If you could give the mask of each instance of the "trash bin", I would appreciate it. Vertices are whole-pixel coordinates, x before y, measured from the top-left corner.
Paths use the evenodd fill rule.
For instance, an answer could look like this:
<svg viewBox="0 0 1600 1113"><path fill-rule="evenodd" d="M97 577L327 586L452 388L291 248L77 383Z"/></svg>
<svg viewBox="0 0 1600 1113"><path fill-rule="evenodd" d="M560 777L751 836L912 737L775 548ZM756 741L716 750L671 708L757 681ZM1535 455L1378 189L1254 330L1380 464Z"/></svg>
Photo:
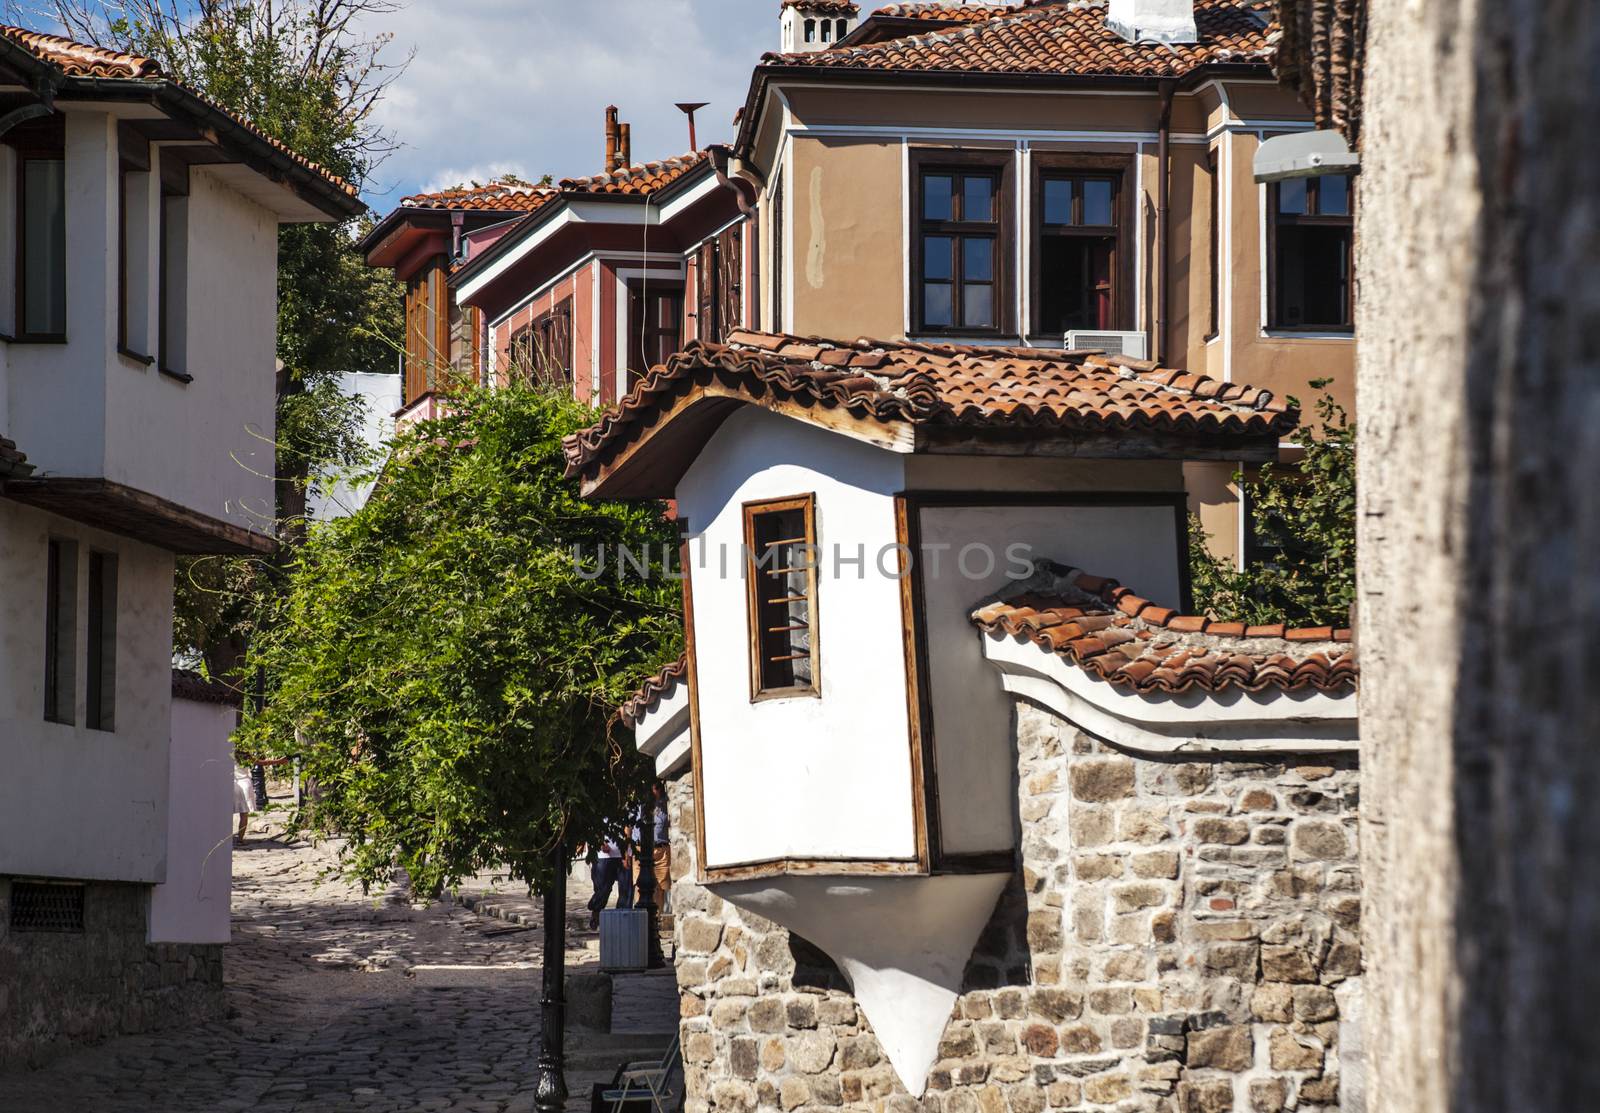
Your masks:
<svg viewBox="0 0 1600 1113"><path fill-rule="evenodd" d="M600 965L603 970L642 970L648 966L648 911L636 909L619 910L613 909L600 912Z"/></svg>

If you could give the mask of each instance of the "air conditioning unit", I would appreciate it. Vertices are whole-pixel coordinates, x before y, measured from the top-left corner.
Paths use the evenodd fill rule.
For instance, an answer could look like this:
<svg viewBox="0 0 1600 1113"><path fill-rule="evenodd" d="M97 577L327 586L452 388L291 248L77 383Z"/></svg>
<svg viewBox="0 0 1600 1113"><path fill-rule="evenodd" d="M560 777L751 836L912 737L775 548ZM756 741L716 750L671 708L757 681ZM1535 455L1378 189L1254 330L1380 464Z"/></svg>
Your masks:
<svg viewBox="0 0 1600 1113"><path fill-rule="evenodd" d="M1138 359L1148 359L1148 345L1147 334L1139 331L1099 331L1075 330L1066 332L1065 348L1070 350L1081 349L1099 349L1110 355L1122 355Z"/></svg>

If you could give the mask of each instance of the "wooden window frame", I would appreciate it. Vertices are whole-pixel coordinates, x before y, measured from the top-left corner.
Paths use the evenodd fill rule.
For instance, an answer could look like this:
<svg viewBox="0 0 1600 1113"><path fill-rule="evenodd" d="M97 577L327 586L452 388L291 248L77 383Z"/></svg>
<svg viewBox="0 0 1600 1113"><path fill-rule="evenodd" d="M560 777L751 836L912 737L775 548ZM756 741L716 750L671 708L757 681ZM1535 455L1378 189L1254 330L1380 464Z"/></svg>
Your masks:
<svg viewBox="0 0 1600 1113"><path fill-rule="evenodd" d="M681 277L674 275L663 279L647 278L631 278L625 283L628 295L627 320L627 350L625 363L630 387L652 369L646 354L650 346L642 334L648 309L647 298L669 296L676 298L676 311L670 328L659 324L651 331L658 337L669 335L675 337L674 352L682 349L685 328L686 284ZM635 367L636 361L646 366Z"/></svg>
<svg viewBox="0 0 1600 1113"><path fill-rule="evenodd" d="M1014 255L1013 151L965 151L924 148L911 151L908 243L911 331L916 336L995 338L1016 335L1016 312L1011 284ZM959 243L969 236L987 235L992 227L995 246L993 297L995 325L983 327L926 325L923 283L924 259L924 235L949 235ZM994 178L995 218L990 222L923 220L924 179L941 173L958 177L991 174ZM958 316L961 300L962 252L960 246L952 246L952 317ZM953 198L961 192L953 189Z"/></svg>
<svg viewBox="0 0 1600 1113"><path fill-rule="evenodd" d="M1090 329L1078 331L1137 331L1134 268L1129 252L1136 249L1135 237L1134 156L1041 152L1034 152L1031 159L1031 180L1029 184L1031 204L1030 248L1032 261L1029 284L1029 337L1056 336L1041 329L1043 254L1046 236L1103 235L1103 232L1045 232L1044 184L1050 179L1073 178L1111 179L1113 186L1113 226L1116 243L1113 249L1111 289L1112 298L1111 323L1106 329Z"/></svg>
<svg viewBox="0 0 1600 1113"><path fill-rule="evenodd" d="M63 289L63 329L59 332L34 333L27 330L27 191L26 187L27 165L30 161L58 161L62 163L63 187L65 191L66 163L64 137L60 148L36 141L16 145L15 202L15 256L13 269L15 290L14 323L12 341L20 343L67 343L66 302L69 290ZM70 269L70 260L63 258L63 269ZM67 218L63 209L63 222Z"/></svg>
<svg viewBox="0 0 1600 1113"><path fill-rule="evenodd" d="M748 653L751 703L798 697L820 698L820 629L819 625L817 535L814 492L802 495L746 502L742 504L744 550L742 560L746 577ZM756 518L763 514L799 510L804 520L804 543L813 555L807 574L810 641L809 649L810 683L780 687L765 687L762 682L761 596L762 572L756 565Z"/></svg>
<svg viewBox="0 0 1600 1113"><path fill-rule="evenodd" d="M448 287L445 280L448 272L448 257L440 252L423 263L407 282L404 316L405 328L403 402L406 406L441 388L440 370L449 366L451 343Z"/></svg>
<svg viewBox="0 0 1600 1113"><path fill-rule="evenodd" d="M1307 215L1279 213L1281 182L1268 183L1266 191L1267 273L1268 304L1265 328L1272 333L1353 334L1355 302L1354 241L1356 206L1356 191L1354 177L1350 175L1316 175L1304 179L1307 186ZM1348 229L1345 248L1346 281L1344 324L1312 323L1288 324L1280 322L1282 298L1282 269L1279 263L1280 227L1285 225L1316 227L1343 227ZM1347 214L1325 216L1315 210L1320 209L1320 178L1329 176L1347 177Z"/></svg>

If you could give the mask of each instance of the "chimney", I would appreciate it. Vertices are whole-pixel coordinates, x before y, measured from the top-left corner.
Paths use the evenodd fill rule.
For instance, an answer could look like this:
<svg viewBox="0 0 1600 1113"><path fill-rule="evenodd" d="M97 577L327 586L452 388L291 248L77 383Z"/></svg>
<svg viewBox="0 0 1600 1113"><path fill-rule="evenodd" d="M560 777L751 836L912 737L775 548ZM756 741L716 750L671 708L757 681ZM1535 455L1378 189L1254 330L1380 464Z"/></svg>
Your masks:
<svg viewBox="0 0 1600 1113"><path fill-rule="evenodd" d="M604 172L609 173L615 169L619 142L618 108L614 105L607 106L605 120L605 156L603 166Z"/></svg>
<svg viewBox="0 0 1600 1113"><path fill-rule="evenodd" d="M1109 29L1131 43L1152 42L1172 44L1194 43L1198 41L1194 12L1193 0L1110 0L1105 23Z"/></svg>
<svg viewBox="0 0 1600 1113"><path fill-rule="evenodd" d="M627 123L620 123L619 128L619 144L615 169L620 169L632 165L631 154L631 125Z"/></svg>
<svg viewBox="0 0 1600 1113"><path fill-rule="evenodd" d="M847 0L783 0L780 12L780 50L786 53L808 53L828 49L854 29L858 21L859 9L856 4Z"/></svg>

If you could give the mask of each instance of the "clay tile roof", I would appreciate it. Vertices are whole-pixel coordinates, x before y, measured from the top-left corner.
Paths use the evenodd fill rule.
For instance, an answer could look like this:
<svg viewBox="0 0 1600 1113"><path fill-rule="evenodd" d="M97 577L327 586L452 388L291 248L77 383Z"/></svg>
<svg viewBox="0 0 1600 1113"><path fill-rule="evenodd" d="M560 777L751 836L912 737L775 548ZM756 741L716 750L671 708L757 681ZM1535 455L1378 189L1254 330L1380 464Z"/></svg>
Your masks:
<svg viewBox="0 0 1600 1113"><path fill-rule="evenodd" d="M927 344L860 339L852 342L735 330L724 345L695 340L641 379L623 401L607 410L595 425L565 438L569 476L597 467L648 429L682 395L713 378L750 396L752 401L773 396L845 410L880 422L935 426L1095 433L1148 432L1203 438L1216 435L1282 436L1296 428L1298 413L1267 391L1233 383L1225 384L1140 361L1088 351Z"/></svg>
<svg viewBox="0 0 1600 1113"><path fill-rule="evenodd" d="M618 714L623 724L632 729L645 714L675 692L680 684L687 682L688 668L686 656L681 656L644 682L639 689L620 706Z"/></svg>
<svg viewBox="0 0 1600 1113"><path fill-rule="evenodd" d="M412 194L402 198L400 207L457 210L500 211L523 213L534 211L560 194L554 187L501 182Z"/></svg>
<svg viewBox="0 0 1600 1113"><path fill-rule="evenodd" d="M163 76L159 64L153 60L139 55L111 50L15 26L0 25L0 33L39 58L56 66L69 76L135 78L158 78Z"/></svg>
<svg viewBox="0 0 1600 1113"><path fill-rule="evenodd" d="M0 23L0 36L21 47L36 58L55 67L69 78L105 78L154 81L170 85L214 111L223 113L259 141L265 143L349 196L356 197L357 189L342 178L267 134L253 123L166 76L155 60L135 54L107 49L58 36Z"/></svg>
<svg viewBox="0 0 1600 1113"><path fill-rule="evenodd" d="M667 159L629 166L607 173L561 180L558 185L562 191L601 194L625 194L646 195L666 188L706 162L710 152L702 150Z"/></svg>
<svg viewBox="0 0 1600 1113"><path fill-rule="evenodd" d="M1170 46L1152 43L1132 44L1105 26L1105 3L1094 0L1059 0L970 16L969 24L881 42L809 53L764 55L763 61L803 67L919 72L972 72L1061 76L1180 77L1210 63L1267 63L1271 55L1271 4L1261 0L1195 0L1198 43ZM960 9L946 6L941 14L922 17L932 20L961 18Z"/></svg>
<svg viewBox="0 0 1600 1113"><path fill-rule="evenodd" d="M848 0L783 0L781 8L795 7L808 9L822 15L835 16L853 16L859 12L858 5Z"/></svg>
<svg viewBox="0 0 1600 1113"><path fill-rule="evenodd" d="M1025 9L1023 4L999 6L979 4L946 3L894 3L877 9L871 14L875 17L947 23L977 23L1012 14Z"/></svg>
<svg viewBox="0 0 1600 1113"><path fill-rule="evenodd" d="M1326 628L1249 627L1176 613L1145 600L1113 580L1090 576L1078 569L1036 561L1036 574L1017 586L1013 594L979 607L970 617L985 632L1025 637L1111 685L1147 693L1218 692L1233 688L1249 691L1313 689L1333 695L1355 690L1360 675L1350 630Z"/></svg>

